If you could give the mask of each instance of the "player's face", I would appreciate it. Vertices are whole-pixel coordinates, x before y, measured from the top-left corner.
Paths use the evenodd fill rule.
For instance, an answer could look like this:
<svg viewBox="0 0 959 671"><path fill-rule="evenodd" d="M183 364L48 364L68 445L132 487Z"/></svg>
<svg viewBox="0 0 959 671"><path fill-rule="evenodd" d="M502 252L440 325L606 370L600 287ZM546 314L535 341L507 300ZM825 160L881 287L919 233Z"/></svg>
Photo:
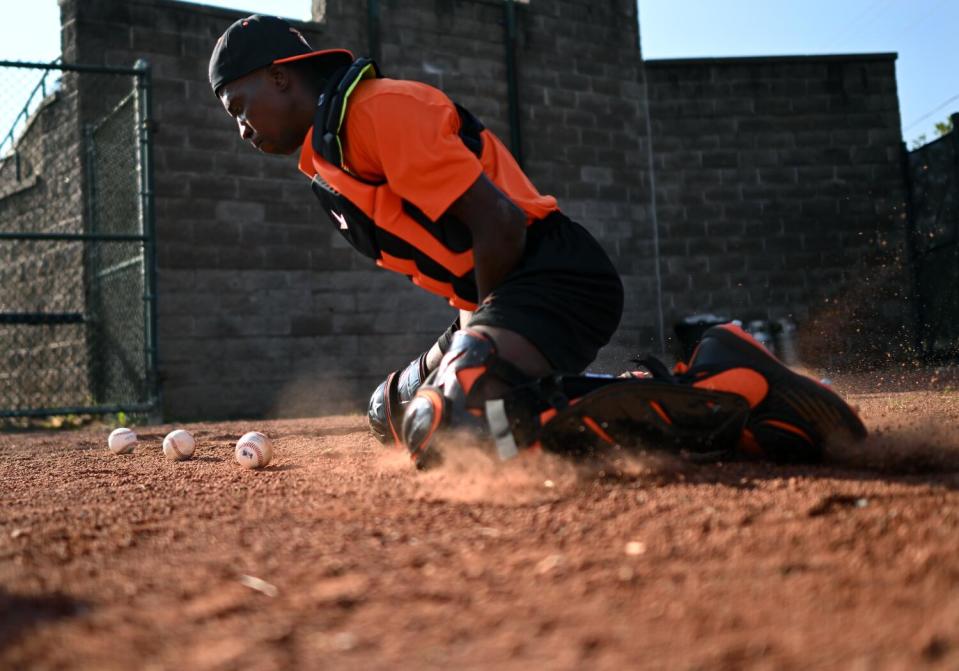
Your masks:
<svg viewBox="0 0 959 671"><path fill-rule="evenodd" d="M241 137L263 152L274 154L291 154L301 146L306 130L296 128L291 114L293 102L287 86L276 78L270 68L264 68L223 86L219 95L222 104L228 113L236 120Z"/></svg>

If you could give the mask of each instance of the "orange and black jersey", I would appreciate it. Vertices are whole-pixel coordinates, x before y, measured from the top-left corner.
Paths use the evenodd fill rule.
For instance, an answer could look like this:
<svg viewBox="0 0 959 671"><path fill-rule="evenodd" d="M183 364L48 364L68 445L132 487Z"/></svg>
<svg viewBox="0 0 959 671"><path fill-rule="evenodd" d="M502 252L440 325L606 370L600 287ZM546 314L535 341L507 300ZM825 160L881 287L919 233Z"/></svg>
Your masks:
<svg viewBox="0 0 959 671"><path fill-rule="evenodd" d="M314 188L334 222L357 249L376 260L377 265L408 275L415 284L446 298L457 308L473 310L477 302L470 234L465 225L444 213L483 173L526 214L528 223L541 220L559 209L555 199L538 192L497 137L437 89L417 82L353 76L347 103L344 98L341 125L335 129L342 162L338 166L324 158L317 133L332 131L314 126L306 137L298 166L314 183ZM477 142L469 142L465 137L468 132Z"/></svg>

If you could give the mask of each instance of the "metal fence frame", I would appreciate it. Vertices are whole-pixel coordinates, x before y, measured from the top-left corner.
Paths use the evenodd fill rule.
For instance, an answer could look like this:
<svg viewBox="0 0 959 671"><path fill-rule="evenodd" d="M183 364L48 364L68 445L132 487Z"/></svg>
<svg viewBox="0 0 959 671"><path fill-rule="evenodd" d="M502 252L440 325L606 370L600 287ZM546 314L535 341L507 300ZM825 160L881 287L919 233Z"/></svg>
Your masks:
<svg viewBox="0 0 959 671"><path fill-rule="evenodd" d="M105 405L10 409L0 408L0 419L19 417L41 417L74 414L153 413L161 407L158 373L157 284L157 266L152 139L154 124L152 109L152 75L149 63L141 58L132 68L126 68L64 63L57 60L51 63L37 63L14 61L0 61L0 68L16 68L52 71L132 76L136 82L134 93L137 101L137 133L139 144L138 188L141 234L0 232L0 241L138 242L143 245L143 270L144 350L146 378L147 401ZM0 324L57 324L83 322L82 314L8 313L0 316ZM23 111L31 104L28 99Z"/></svg>

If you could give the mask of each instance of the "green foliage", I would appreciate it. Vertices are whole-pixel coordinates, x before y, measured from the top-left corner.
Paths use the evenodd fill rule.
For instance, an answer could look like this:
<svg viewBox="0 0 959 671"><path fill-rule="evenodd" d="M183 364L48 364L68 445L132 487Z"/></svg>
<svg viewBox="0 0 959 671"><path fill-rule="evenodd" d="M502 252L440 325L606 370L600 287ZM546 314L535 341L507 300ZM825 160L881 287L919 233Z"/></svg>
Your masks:
<svg viewBox="0 0 959 671"><path fill-rule="evenodd" d="M953 124L951 116L944 121L935 123L934 127L936 131L937 137L941 137L953 131Z"/></svg>
<svg viewBox="0 0 959 671"><path fill-rule="evenodd" d="M35 418L25 417L12 418L0 421L0 431L60 430L77 429L95 423L97 418L91 415L66 414Z"/></svg>
<svg viewBox="0 0 959 671"><path fill-rule="evenodd" d="M950 117L944 121L936 122L934 126L936 138L935 139L951 133L953 130L953 125L952 118ZM911 141L910 149L915 150L930 141L926 133L922 133Z"/></svg>
<svg viewBox="0 0 959 671"><path fill-rule="evenodd" d="M25 417L4 419L0 420L0 432L9 431L57 430L66 430L77 429L96 425L108 428L129 427L148 423L149 417L144 414L129 414L122 411L112 415L70 414L31 418Z"/></svg>

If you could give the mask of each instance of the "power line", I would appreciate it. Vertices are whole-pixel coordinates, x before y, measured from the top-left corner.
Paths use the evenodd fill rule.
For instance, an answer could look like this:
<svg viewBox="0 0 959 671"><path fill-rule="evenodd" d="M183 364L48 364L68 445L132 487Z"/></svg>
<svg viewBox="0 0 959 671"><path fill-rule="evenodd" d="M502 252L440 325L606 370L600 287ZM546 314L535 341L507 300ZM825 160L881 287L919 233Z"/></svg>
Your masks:
<svg viewBox="0 0 959 671"><path fill-rule="evenodd" d="M907 126L903 127L903 131L908 130L930 117L953 102L959 99L959 94L956 94L932 110L915 120Z"/></svg>
<svg viewBox="0 0 959 671"><path fill-rule="evenodd" d="M825 42L826 47L830 47L837 42L839 38L846 36L855 31L851 30L863 25L868 25L872 23L884 13L890 6L894 0L876 0L857 15L849 22L844 25L840 30L833 33L833 37ZM872 14L868 19L865 17ZM866 19L864 23L862 19Z"/></svg>
<svg viewBox="0 0 959 671"><path fill-rule="evenodd" d="M946 0L940 0L932 9L921 17L910 24L908 26L898 33L900 37L909 33L922 23L924 22L934 14L945 4Z"/></svg>

